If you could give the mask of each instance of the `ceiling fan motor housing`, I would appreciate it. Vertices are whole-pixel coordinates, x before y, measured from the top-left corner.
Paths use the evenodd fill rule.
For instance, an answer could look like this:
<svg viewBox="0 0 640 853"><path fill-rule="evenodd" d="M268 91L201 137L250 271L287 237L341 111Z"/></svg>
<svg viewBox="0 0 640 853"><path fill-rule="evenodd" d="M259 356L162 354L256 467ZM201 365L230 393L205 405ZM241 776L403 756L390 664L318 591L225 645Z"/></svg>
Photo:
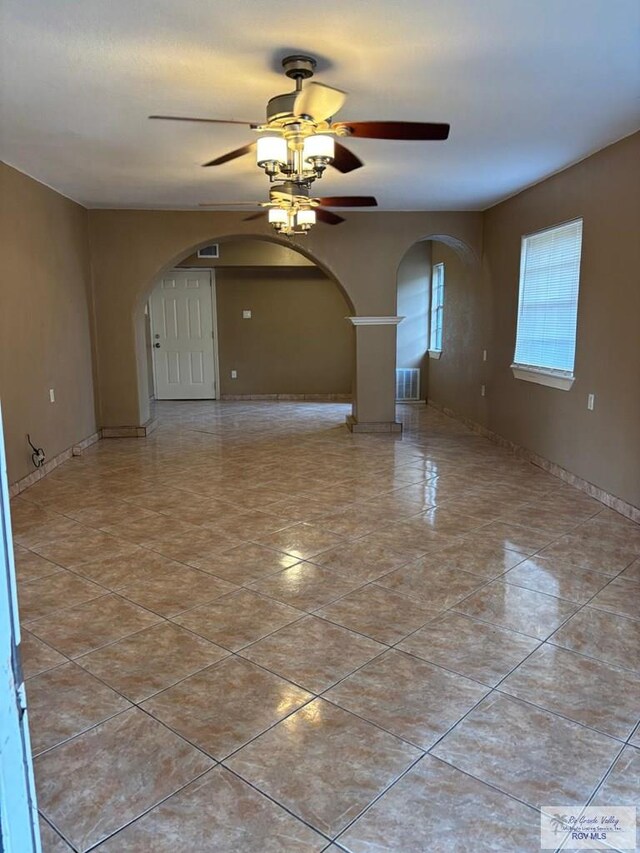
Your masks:
<svg viewBox="0 0 640 853"><path fill-rule="evenodd" d="M294 118L294 105L298 92L294 92L278 95L271 98L267 104L267 123L276 120L281 120L289 117Z"/></svg>

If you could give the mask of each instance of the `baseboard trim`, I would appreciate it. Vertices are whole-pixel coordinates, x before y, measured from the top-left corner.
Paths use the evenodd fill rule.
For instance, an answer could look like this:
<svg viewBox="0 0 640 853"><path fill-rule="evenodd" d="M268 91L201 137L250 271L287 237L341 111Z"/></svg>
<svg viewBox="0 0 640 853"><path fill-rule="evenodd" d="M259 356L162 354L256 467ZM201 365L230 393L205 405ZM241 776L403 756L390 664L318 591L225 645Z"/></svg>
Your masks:
<svg viewBox="0 0 640 853"><path fill-rule="evenodd" d="M123 438L141 438L148 437L158 426L158 418L152 418L144 424L140 426L103 427L100 431L100 436L102 439Z"/></svg>
<svg viewBox="0 0 640 853"><path fill-rule="evenodd" d="M515 455L531 463L598 500L606 506L637 523L640 523L640 509L620 498L606 491L551 461L522 446L510 441L480 424L435 401L429 400L426 405L462 423L473 431L480 434L496 444L509 450Z"/></svg>
<svg viewBox="0 0 640 853"><path fill-rule="evenodd" d="M352 415L348 415L346 419L346 425L351 432L357 434L362 433L395 434L401 434L403 427L402 422L360 422Z"/></svg>
<svg viewBox="0 0 640 853"><path fill-rule="evenodd" d="M73 457L81 455L84 450L95 443L100 439L100 432L98 431L68 448L50 459L41 467L15 482L9 486L9 497L15 497L45 477L61 464Z"/></svg>
<svg viewBox="0 0 640 853"><path fill-rule="evenodd" d="M221 401L286 401L309 402L333 402L348 403L352 402L352 395L348 394L237 394L223 394L219 396Z"/></svg>

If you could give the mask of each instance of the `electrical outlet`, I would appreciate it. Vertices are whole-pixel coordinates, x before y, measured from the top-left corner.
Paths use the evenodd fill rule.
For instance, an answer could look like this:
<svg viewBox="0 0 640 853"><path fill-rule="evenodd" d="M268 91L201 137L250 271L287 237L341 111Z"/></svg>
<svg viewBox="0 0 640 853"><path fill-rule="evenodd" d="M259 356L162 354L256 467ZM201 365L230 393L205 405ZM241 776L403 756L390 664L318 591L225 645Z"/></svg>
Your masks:
<svg viewBox="0 0 640 853"><path fill-rule="evenodd" d="M483 362L486 362L487 360L487 350L485 349L483 349L483 359L482 357Z"/></svg>
<svg viewBox="0 0 640 853"><path fill-rule="evenodd" d="M232 370L231 373L231 379L237 379L237 372L236 370Z"/></svg>
<svg viewBox="0 0 640 853"><path fill-rule="evenodd" d="M481 396L484 397L486 396L486 386L487 385L483 384L481 386Z"/></svg>
<svg viewBox="0 0 640 853"><path fill-rule="evenodd" d="M588 397L587 406L588 410L592 411L594 410L595 402L595 394L589 392Z"/></svg>
<svg viewBox="0 0 640 853"><path fill-rule="evenodd" d="M252 314L251 310L245 309L242 313L243 319L251 319L252 315Z"/></svg>
<svg viewBox="0 0 640 853"><path fill-rule="evenodd" d="M50 402L53 403L55 402L55 392L53 388L49 389L49 394Z"/></svg>

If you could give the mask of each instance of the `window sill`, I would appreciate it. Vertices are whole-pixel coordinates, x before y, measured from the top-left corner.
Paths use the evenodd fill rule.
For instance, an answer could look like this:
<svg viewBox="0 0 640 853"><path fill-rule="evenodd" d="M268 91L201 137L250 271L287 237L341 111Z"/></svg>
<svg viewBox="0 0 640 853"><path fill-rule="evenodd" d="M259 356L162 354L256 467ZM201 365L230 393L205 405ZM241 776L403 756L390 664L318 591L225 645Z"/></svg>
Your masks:
<svg viewBox="0 0 640 853"><path fill-rule="evenodd" d="M442 354L442 350L429 350L428 352L429 358L434 359L440 359Z"/></svg>
<svg viewBox="0 0 640 853"><path fill-rule="evenodd" d="M531 367L512 363L511 367L514 377L518 379L543 385L565 391L570 390L575 380L574 376L566 372L540 368Z"/></svg>

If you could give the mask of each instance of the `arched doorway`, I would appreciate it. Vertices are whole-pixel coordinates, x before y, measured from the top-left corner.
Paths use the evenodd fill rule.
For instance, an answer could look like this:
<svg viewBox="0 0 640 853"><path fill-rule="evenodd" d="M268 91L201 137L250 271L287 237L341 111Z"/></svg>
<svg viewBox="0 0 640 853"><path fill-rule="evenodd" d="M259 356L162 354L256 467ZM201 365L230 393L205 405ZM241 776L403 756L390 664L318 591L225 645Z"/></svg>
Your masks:
<svg viewBox="0 0 640 853"><path fill-rule="evenodd" d="M354 332L345 318L354 314L353 304L339 283L306 253L284 241L242 235L215 240L218 257L198 257L198 250L213 245L209 240L188 248L163 269L159 277L140 293L135 308L137 371L141 423L150 419L150 401L154 396L154 374L167 356L164 340L160 351L153 348L161 343L151 339L154 310L166 294L160 292L164 287L189 278L195 288L203 277L211 276L214 322L212 349L216 366L216 376L208 399L230 400L255 399L319 400L350 402L355 363ZM188 389L185 395L164 394L164 399L189 399Z"/></svg>
<svg viewBox="0 0 640 853"><path fill-rule="evenodd" d="M460 239L446 234L431 234L415 242L405 253L398 267L397 277L398 313L406 318L398 328L397 349L397 368L403 371L404 385L412 390L419 387L415 398L459 411L476 413L486 391L483 366L487 343L487 330L484 323L485 309L480 264L476 253Z"/></svg>

